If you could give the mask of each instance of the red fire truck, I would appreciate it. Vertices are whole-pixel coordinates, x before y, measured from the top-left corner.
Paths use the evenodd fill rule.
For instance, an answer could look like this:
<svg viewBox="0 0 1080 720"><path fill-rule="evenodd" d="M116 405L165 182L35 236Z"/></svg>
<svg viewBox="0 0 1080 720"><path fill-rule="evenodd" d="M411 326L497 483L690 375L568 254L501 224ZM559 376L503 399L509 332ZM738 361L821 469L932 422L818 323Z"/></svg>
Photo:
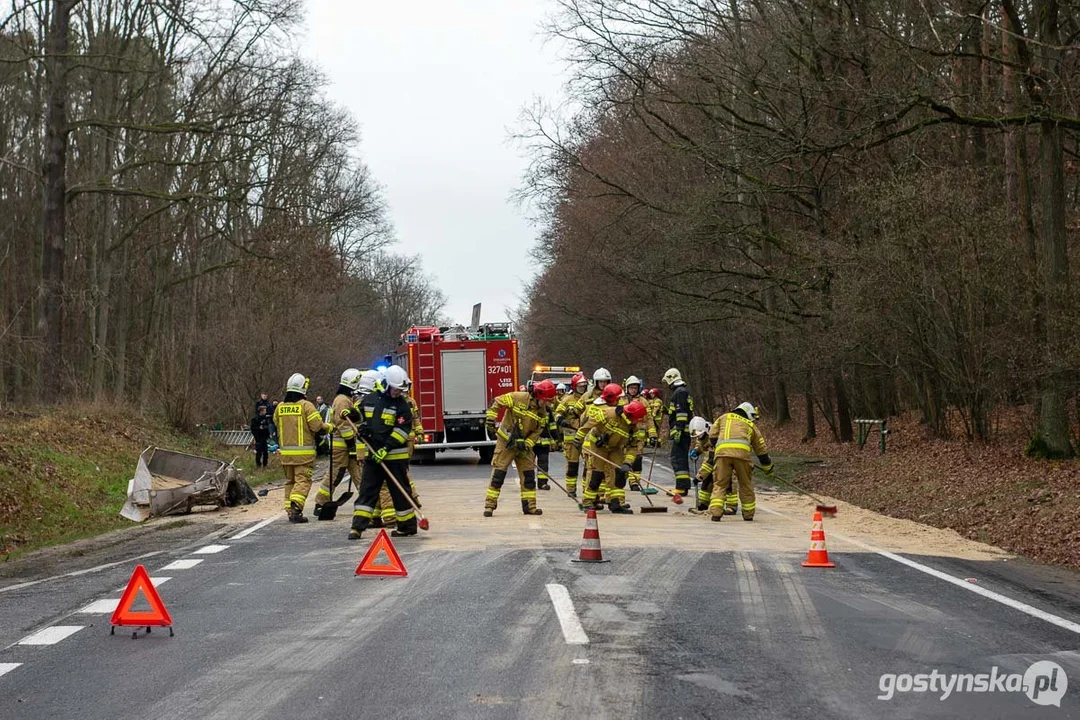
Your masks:
<svg viewBox="0 0 1080 720"><path fill-rule="evenodd" d="M436 453L450 449L472 448L479 451L481 462L490 462L496 442L487 436L485 428L485 412L495 396L516 390L518 383L518 340L512 335L510 323L487 323L474 329L464 328L412 327L403 334L392 359L395 363L406 369L413 382L411 393L418 405L424 430L423 442L417 445L414 459L419 462L430 461Z"/></svg>

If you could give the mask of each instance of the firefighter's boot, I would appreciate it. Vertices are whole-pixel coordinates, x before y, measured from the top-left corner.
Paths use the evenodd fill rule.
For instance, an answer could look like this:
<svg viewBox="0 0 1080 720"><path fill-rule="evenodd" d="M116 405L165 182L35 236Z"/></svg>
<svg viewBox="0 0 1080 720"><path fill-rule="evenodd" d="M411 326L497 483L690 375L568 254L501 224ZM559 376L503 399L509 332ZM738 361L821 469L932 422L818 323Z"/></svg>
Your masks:
<svg viewBox="0 0 1080 720"><path fill-rule="evenodd" d="M615 497L610 499L609 504L609 509L611 513L618 514L633 514L633 509L620 498Z"/></svg>
<svg viewBox="0 0 1080 720"><path fill-rule="evenodd" d="M418 523L415 517L414 517L409 520L403 521L397 524L397 527L389 534L393 537L403 537L412 536L417 534Z"/></svg>
<svg viewBox="0 0 1080 720"><path fill-rule="evenodd" d="M497 507L501 489L505 480L507 472L506 470L493 469L490 484L487 490L484 509L484 517L492 517L494 512Z"/></svg>
<svg viewBox="0 0 1080 720"><path fill-rule="evenodd" d="M522 481L521 500L523 514L530 515L542 515L542 510L537 508L536 499L536 481L534 471L529 470L523 473Z"/></svg>
<svg viewBox="0 0 1080 720"><path fill-rule="evenodd" d="M302 524L309 522L309 519L303 515L303 507L296 502L292 502L288 514L288 518L289 522Z"/></svg>
<svg viewBox="0 0 1080 720"><path fill-rule="evenodd" d="M578 478L579 470L579 461L567 461L567 469L565 482L568 496L576 499L577 495Z"/></svg>
<svg viewBox="0 0 1080 720"><path fill-rule="evenodd" d="M369 525L370 519L359 515L354 513L348 537L349 540L357 540L361 539L362 533Z"/></svg>

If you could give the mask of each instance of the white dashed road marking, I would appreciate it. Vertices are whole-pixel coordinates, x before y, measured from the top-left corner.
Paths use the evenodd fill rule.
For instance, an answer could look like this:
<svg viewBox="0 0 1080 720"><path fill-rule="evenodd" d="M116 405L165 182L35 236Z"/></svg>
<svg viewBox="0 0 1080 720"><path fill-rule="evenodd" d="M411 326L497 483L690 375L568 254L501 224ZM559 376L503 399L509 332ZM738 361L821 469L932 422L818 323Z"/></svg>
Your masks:
<svg viewBox="0 0 1080 720"><path fill-rule="evenodd" d="M53 645L83 629L86 626L52 626L43 629L19 641L18 645Z"/></svg>
<svg viewBox="0 0 1080 720"><path fill-rule="evenodd" d="M201 559L179 559L162 568L163 571L174 570L184 570L193 568L204 561Z"/></svg>
<svg viewBox="0 0 1080 720"><path fill-rule="evenodd" d="M97 572L120 565L129 564L135 561L155 556L163 553L165 551L154 551L131 558L101 565L90 568L37 580L14 584L0 588L0 593L25 588L58 579L72 577L76 577Z"/></svg>
<svg viewBox="0 0 1080 720"><path fill-rule="evenodd" d="M109 599L101 599L96 601L77 611L78 614L110 614L115 612L121 598L111 598Z"/></svg>
<svg viewBox="0 0 1080 720"><path fill-rule="evenodd" d="M0 677L15 669L21 665L21 663L0 663Z"/></svg>
<svg viewBox="0 0 1080 720"><path fill-rule="evenodd" d="M547 584L546 587L561 625L563 635L567 644L588 644L589 640L581 624L566 587L560 584Z"/></svg>
<svg viewBox="0 0 1080 720"><path fill-rule="evenodd" d="M241 539L268 525L276 520L280 519L283 515L275 515L260 522L253 526L242 531L227 539L234 540Z"/></svg>
<svg viewBox="0 0 1080 720"><path fill-rule="evenodd" d="M221 545L208 545L194 551L193 554L216 554L228 549L229 546Z"/></svg>

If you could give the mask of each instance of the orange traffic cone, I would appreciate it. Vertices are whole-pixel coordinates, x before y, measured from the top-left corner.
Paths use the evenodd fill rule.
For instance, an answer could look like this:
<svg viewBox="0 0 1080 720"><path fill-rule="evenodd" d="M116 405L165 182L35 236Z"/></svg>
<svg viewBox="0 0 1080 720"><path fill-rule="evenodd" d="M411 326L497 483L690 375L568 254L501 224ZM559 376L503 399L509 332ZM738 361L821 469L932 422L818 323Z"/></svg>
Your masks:
<svg viewBox="0 0 1080 720"><path fill-rule="evenodd" d="M598 528L597 517L595 509L589 509L587 512L585 529L583 535L583 541L580 550L578 559L571 562L596 563L609 562L602 558L602 552Z"/></svg>
<svg viewBox="0 0 1080 720"><path fill-rule="evenodd" d="M825 533L823 527L823 520L821 512L814 512L810 541L810 548L808 554L807 560L802 563L802 567L815 567L830 568L835 567L835 564L829 561L826 545Z"/></svg>

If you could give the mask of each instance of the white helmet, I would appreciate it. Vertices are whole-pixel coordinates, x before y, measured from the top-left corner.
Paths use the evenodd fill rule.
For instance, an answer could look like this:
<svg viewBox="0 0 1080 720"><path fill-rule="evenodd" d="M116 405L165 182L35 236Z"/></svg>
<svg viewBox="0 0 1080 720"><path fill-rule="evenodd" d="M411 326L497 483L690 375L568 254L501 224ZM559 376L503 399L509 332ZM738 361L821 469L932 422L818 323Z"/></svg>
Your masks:
<svg viewBox="0 0 1080 720"><path fill-rule="evenodd" d="M373 392L382 378L382 374L376 370L367 370L362 373L358 382L357 391L367 394Z"/></svg>
<svg viewBox="0 0 1080 720"><path fill-rule="evenodd" d="M563 383L558 383L556 389L558 393L562 394L567 392L567 386Z"/></svg>
<svg viewBox="0 0 1080 720"><path fill-rule="evenodd" d="M340 385L348 388L354 392L358 390L362 374L358 369L350 368L342 373L340 380Z"/></svg>
<svg viewBox="0 0 1080 720"><path fill-rule="evenodd" d="M309 379L300 373L294 373L289 378L286 385L286 392L296 392L302 395L305 395L309 385Z"/></svg>
<svg viewBox="0 0 1080 720"><path fill-rule="evenodd" d="M752 421L757 421L760 416L757 408L749 402L743 402L735 409L742 410L748 419Z"/></svg>
<svg viewBox="0 0 1080 720"><path fill-rule="evenodd" d="M598 368L593 375L593 380L596 386L601 387L612 382L612 375L606 368Z"/></svg>
<svg viewBox="0 0 1080 720"><path fill-rule="evenodd" d="M405 370L397 365L391 365L384 373L385 380L386 384L389 389L406 390L411 382Z"/></svg>
<svg viewBox="0 0 1080 720"><path fill-rule="evenodd" d="M682 382L681 373L677 368L669 368L663 376L663 381L670 386Z"/></svg>
<svg viewBox="0 0 1080 720"><path fill-rule="evenodd" d="M689 421L689 429L692 436L700 436L709 432L711 425L704 417L696 416Z"/></svg>
<svg viewBox="0 0 1080 720"><path fill-rule="evenodd" d="M624 380L623 385L624 389L629 387L631 385L637 385L639 389L639 395L642 388L643 383L641 379L636 376L632 375Z"/></svg>

